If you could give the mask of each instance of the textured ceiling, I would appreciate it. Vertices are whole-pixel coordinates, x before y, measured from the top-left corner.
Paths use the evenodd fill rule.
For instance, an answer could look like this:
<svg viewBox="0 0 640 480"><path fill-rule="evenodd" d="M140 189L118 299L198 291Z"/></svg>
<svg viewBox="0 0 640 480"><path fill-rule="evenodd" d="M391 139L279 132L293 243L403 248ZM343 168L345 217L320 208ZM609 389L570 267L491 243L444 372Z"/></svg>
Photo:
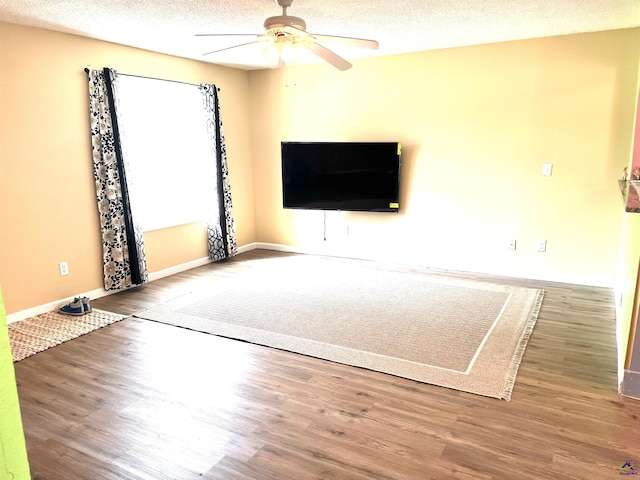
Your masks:
<svg viewBox="0 0 640 480"><path fill-rule="evenodd" d="M350 60L369 55L384 55L503 41L640 26L640 0L389 0L295 0L287 13L304 19L310 33L377 39L381 49L375 51L331 45L330 49ZM0 21L31 26L109 41L174 55L249 69L264 68L264 63L255 45L230 50L207 56L202 53L250 41L253 38L234 38L194 37L195 33L264 33L262 25L266 17L280 15L281 10L274 0L126 0L99 1L95 0L0 0Z"/></svg>

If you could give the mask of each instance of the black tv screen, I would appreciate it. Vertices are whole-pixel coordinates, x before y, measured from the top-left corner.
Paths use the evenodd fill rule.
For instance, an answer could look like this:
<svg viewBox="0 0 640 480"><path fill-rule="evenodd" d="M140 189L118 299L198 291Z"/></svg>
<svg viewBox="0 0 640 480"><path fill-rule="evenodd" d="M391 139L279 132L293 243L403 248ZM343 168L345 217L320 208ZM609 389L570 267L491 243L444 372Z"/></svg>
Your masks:
<svg viewBox="0 0 640 480"><path fill-rule="evenodd" d="M401 158L401 144L397 142L281 142L283 208L355 211L394 212L399 211L399 181Z"/></svg>

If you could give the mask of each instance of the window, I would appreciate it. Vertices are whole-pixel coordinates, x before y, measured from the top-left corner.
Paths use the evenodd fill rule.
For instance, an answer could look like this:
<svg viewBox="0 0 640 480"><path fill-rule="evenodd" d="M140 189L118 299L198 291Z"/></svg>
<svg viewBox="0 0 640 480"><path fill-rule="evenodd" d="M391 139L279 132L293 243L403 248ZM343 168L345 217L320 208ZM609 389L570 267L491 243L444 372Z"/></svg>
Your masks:
<svg viewBox="0 0 640 480"><path fill-rule="evenodd" d="M121 144L128 167L127 172L134 214L143 232L204 220L217 212L216 177L215 161L206 128L206 121L201 92L197 86L167 81L124 75L119 75L117 84L119 129L121 133Z"/></svg>

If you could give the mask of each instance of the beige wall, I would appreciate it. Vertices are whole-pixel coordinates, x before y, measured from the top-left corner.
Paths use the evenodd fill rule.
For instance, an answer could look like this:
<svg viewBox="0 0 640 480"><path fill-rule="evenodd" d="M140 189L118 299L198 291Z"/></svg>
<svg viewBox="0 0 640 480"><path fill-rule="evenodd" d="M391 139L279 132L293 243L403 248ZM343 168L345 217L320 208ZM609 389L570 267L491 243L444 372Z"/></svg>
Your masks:
<svg viewBox="0 0 640 480"><path fill-rule="evenodd" d="M302 250L339 252L359 256L406 260L440 267L607 285L615 285L623 206L616 180L629 162L640 39L640 28L452 49L356 61L353 69L343 73L323 65L250 72L257 237L260 242L293 245ZM322 213L281 209L279 142L283 140L400 141L404 144L400 214L346 213L327 213L327 241L323 241L324 221ZM538 238L548 241L547 253L535 252ZM543 163L553 163L553 176L541 176ZM517 251L506 250L509 238L518 240Z"/></svg>
<svg viewBox="0 0 640 480"><path fill-rule="evenodd" d="M91 168L84 67L112 66L122 72L193 82L212 82L220 85L239 246L256 242L290 245L303 250L403 260L439 267L615 285L623 214L616 180L629 160L640 38L640 28L453 49L355 61L355 68L343 73L323 64L282 69L247 72L42 30L3 24L0 29L0 172L0 278L4 286L7 311L11 313L101 287L101 256ZM395 214L327 212L327 241L323 241L324 221L322 213L281 209L279 146L280 140L366 140L403 142L401 213ZM204 226L196 224L146 234L149 268L152 273L206 256ZM72 274L60 278L57 263L67 259ZM541 177L542 163L554 163L553 176ZM547 253L534 252L537 239L548 240ZM505 248L509 239L518 239L517 251Z"/></svg>
<svg viewBox="0 0 640 480"><path fill-rule="evenodd" d="M108 66L126 73L197 83L215 83L222 89L220 96L233 194L238 242L241 246L255 241L255 231L250 143L248 126L250 110L247 72L164 55L64 34L0 23L0 229L0 280L3 284L7 313L12 313L102 287L102 261L89 136L87 78L83 67L100 68ZM197 224L147 234L147 254L150 272L206 257L206 233L203 224ZM57 267L60 261L69 261L70 275L61 278Z"/></svg>

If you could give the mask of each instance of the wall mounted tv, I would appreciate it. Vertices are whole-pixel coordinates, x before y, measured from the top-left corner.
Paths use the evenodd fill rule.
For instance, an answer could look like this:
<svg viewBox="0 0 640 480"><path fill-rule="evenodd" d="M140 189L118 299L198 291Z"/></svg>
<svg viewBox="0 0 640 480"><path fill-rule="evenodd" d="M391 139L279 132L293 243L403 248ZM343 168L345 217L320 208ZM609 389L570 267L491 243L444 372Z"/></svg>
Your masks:
<svg viewBox="0 0 640 480"><path fill-rule="evenodd" d="M401 144L397 142L281 142L283 208L299 209L387 212L399 212L399 180L401 160Z"/></svg>

